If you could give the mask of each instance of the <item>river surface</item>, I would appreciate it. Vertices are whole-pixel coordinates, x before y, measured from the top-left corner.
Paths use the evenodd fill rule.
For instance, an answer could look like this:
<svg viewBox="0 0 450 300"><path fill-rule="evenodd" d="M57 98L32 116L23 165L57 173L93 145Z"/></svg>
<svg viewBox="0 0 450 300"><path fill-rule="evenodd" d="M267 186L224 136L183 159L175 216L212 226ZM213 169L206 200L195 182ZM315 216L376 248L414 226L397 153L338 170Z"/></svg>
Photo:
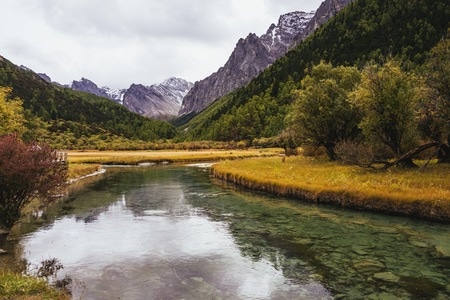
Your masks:
<svg viewBox="0 0 450 300"><path fill-rule="evenodd" d="M157 166L136 168L110 168L93 182L69 194L65 199L45 212L42 219L22 224L13 247L31 265L38 265L43 259L58 258L65 268L58 273L59 278L70 276L73 280L72 292L74 299L410 299L450 299L450 225L309 204L241 190L221 185L211 179L206 169L193 166Z"/></svg>

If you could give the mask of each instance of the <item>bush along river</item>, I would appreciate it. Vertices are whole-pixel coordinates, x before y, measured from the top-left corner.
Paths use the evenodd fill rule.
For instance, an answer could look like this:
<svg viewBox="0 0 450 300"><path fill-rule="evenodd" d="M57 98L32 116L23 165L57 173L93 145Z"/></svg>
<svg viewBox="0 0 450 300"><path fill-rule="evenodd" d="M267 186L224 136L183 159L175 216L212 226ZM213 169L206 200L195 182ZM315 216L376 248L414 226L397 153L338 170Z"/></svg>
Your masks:
<svg viewBox="0 0 450 300"><path fill-rule="evenodd" d="M74 299L350 299L450 299L450 225L407 218L343 210L338 208L314 205L219 185L210 178L207 169L191 166L155 166L136 168L108 168L107 172L81 189L70 192L66 198L43 213L42 218L22 224L9 246L18 258L24 259L31 265L38 265L43 259L57 258L64 266L58 277L69 276L73 281L72 291Z"/></svg>

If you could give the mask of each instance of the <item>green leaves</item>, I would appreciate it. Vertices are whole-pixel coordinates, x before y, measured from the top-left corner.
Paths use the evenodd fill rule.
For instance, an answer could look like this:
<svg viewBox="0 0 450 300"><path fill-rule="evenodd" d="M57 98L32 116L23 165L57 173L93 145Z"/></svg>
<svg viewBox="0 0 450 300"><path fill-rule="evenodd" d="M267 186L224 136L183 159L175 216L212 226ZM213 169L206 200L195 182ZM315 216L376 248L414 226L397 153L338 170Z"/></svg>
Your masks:
<svg viewBox="0 0 450 300"><path fill-rule="evenodd" d="M420 95L418 87L420 83L413 74L403 72L398 64L390 59L387 63L381 66L373 64L368 66L363 70L361 83L357 89L351 95L353 103L362 110L364 116L360 125L367 140L374 144L382 143L388 147L397 156L409 149L414 144L417 133L414 115L417 107L416 105Z"/></svg>
<svg viewBox="0 0 450 300"><path fill-rule="evenodd" d="M0 136L2 135L15 133L21 136L26 130L25 123L24 111L22 106L22 102L19 98L10 99L11 90L10 88L2 87L0 85Z"/></svg>
<svg viewBox="0 0 450 300"><path fill-rule="evenodd" d="M335 67L322 61L321 63L313 67L310 73L301 81L302 89L293 92L295 100L291 112L288 116L288 121L289 125L297 134L300 143L312 145L317 147L324 146L330 159L335 159L335 147L338 142L351 139L356 139L359 133L358 126L360 119L359 111L348 100L348 95L360 81L360 73L355 67Z"/></svg>

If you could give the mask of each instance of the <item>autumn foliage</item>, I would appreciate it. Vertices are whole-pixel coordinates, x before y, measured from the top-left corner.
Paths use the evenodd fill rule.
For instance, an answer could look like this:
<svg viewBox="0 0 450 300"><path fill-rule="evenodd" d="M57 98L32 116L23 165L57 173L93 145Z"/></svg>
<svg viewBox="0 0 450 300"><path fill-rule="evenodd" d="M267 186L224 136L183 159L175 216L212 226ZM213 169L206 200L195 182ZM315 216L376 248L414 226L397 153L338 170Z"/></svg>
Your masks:
<svg viewBox="0 0 450 300"><path fill-rule="evenodd" d="M67 177L67 164L58 160L57 153L47 145L39 145L35 143L24 143L14 135L7 135L0 137L0 228L8 230L20 219L22 208L34 199L40 199L44 205L50 202L54 195L59 194L66 183Z"/></svg>

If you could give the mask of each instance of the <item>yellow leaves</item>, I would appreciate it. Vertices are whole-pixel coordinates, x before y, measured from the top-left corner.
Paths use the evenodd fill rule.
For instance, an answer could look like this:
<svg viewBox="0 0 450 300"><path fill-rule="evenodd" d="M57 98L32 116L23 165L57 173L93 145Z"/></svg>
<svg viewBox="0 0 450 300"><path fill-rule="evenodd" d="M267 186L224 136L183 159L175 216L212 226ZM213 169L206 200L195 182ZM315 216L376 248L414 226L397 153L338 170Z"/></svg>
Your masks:
<svg viewBox="0 0 450 300"><path fill-rule="evenodd" d="M0 87L0 136L2 135L14 133L20 136L27 130L24 125L26 121L24 116L24 112L21 99L15 98L9 100L12 89L7 87Z"/></svg>

